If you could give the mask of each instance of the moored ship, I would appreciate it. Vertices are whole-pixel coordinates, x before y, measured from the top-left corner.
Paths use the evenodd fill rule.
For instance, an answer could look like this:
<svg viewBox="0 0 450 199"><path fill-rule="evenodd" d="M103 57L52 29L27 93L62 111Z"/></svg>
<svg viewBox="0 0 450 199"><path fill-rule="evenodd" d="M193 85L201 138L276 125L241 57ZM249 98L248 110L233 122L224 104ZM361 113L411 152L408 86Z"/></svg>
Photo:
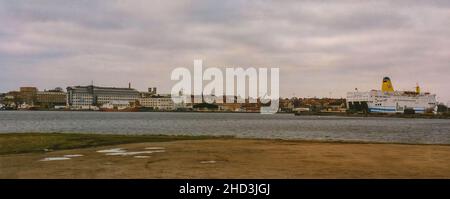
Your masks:
<svg viewBox="0 0 450 199"><path fill-rule="evenodd" d="M435 111L437 104L436 99L436 95L420 91L420 87L417 85L415 91L395 91L389 77L384 77L381 90L373 90L366 92L347 92L347 107L351 110L372 112L379 113L431 113Z"/></svg>

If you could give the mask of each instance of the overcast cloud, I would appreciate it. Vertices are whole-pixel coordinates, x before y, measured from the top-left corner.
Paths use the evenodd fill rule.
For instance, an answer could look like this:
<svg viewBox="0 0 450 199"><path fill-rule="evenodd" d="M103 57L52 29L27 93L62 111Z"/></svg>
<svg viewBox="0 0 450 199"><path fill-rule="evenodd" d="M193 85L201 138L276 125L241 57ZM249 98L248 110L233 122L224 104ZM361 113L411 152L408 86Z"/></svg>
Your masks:
<svg viewBox="0 0 450 199"><path fill-rule="evenodd" d="M437 94L440 101L446 102L450 100L450 1L415 0L371 1L347 0L326 1L322 0L306 1L241 1L225 0L211 1L88 0L20 0L14 1L0 0L0 92L16 90L21 86L36 86L42 89L60 86L85 85L94 80L95 84L105 86L127 86L130 81L138 90L144 90L148 87L158 87L161 92L169 92L174 82L170 80L170 71L177 67L191 67L194 59L203 59L206 65L212 67L280 67L281 96L290 97L294 94L301 97L344 97L347 91L378 89L383 76L390 76L397 90L412 90L417 82L426 90Z"/></svg>

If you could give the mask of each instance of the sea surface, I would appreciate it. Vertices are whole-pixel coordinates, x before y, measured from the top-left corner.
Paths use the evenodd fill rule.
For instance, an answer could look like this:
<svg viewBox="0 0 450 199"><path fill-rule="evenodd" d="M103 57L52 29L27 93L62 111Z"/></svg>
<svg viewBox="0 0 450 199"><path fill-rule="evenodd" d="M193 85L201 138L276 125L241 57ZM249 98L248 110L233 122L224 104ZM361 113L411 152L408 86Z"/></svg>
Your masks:
<svg viewBox="0 0 450 199"><path fill-rule="evenodd" d="M400 143L445 144L450 144L450 119L422 119L362 117L320 116L295 116L291 114L285 114L263 115L255 113L188 113L160 112L89 112L29 111L0 111L0 133L45 132L107 133L114 134L159 134L182 135L230 135L238 137L253 138L288 139L313 140L358 141Z"/></svg>

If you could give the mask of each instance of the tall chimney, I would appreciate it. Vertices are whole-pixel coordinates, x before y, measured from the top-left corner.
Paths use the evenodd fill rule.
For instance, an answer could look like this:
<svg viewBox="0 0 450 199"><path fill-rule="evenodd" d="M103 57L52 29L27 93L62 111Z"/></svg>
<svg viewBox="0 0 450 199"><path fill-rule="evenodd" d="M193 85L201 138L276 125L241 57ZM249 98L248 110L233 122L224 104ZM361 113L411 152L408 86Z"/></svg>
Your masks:
<svg viewBox="0 0 450 199"><path fill-rule="evenodd" d="M129 89L131 89L131 82L129 82Z"/></svg>

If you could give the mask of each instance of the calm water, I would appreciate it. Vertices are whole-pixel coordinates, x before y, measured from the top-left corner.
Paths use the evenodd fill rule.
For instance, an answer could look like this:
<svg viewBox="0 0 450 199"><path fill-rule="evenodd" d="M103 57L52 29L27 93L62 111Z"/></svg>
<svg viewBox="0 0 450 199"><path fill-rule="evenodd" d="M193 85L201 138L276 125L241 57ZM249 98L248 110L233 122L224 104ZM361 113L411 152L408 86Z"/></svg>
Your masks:
<svg viewBox="0 0 450 199"><path fill-rule="evenodd" d="M232 135L240 137L271 138L291 139L365 141L413 143L431 143L450 144L450 120L438 119L414 119L392 118L354 118L327 116L296 116L289 114L283 114L267 115L239 113L154 113L150 112L134 113L80 112L52 112L0 111L0 133L11 132L84 132L130 134L173 134L196 135Z"/></svg>

